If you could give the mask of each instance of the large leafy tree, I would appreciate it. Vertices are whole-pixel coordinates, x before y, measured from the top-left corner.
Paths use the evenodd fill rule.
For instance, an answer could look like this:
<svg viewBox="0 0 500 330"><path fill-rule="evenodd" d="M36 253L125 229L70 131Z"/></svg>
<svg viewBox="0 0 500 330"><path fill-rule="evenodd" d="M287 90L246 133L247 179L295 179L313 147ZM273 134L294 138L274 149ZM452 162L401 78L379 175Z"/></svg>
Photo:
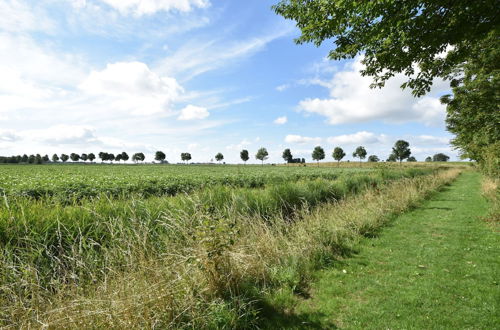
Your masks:
<svg viewBox="0 0 500 330"><path fill-rule="evenodd" d="M476 160L485 165L491 170L500 168L500 51L500 37L493 33L488 38L477 43L474 53L474 60L468 62L463 65L464 71L463 75L452 80L452 87L453 95L442 96L441 101L447 105L447 129L457 136L450 142L462 151L462 157Z"/></svg>
<svg viewBox="0 0 500 330"><path fill-rule="evenodd" d="M181 153L181 160L186 162L187 163L190 159L191 161L192 156L191 158L191 154L186 152L187 153Z"/></svg>
<svg viewBox="0 0 500 330"><path fill-rule="evenodd" d="M340 161L347 155L341 147L335 147L333 153L332 152L332 156L338 163L339 166Z"/></svg>
<svg viewBox="0 0 500 330"><path fill-rule="evenodd" d="M386 81L397 73L403 73L409 78L402 87L410 87L415 95L420 96L429 91L435 77L450 78L456 69L473 57L477 42L487 37L488 33L498 28L499 19L498 10L498 0L398 0L376 1L314 0L282 0L273 7L277 13L288 19L294 20L302 35L295 40L299 44L311 42L318 46L327 41L334 45L328 57L336 60L352 58L359 54L364 54L363 62L366 66L362 74L374 77L374 85L383 86Z"/></svg>
<svg viewBox="0 0 500 330"><path fill-rule="evenodd" d="M380 160L378 156L374 155L370 155L368 158L368 162L379 162L379 160Z"/></svg>
<svg viewBox="0 0 500 330"><path fill-rule="evenodd" d="M86 153L82 153L80 157L82 161L83 160L85 163L88 159L88 155Z"/></svg>
<svg viewBox="0 0 500 330"><path fill-rule="evenodd" d="M120 154L121 156L121 160L125 161L125 162L129 160L129 155L124 151Z"/></svg>
<svg viewBox="0 0 500 330"><path fill-rule="evenodd" d="M215 158L220 164L220 160L221 162L224 158L223 154L219 152L219 154L218 152L215 156Z"/></svg>
<svg viewBox="0 0 500 330"><path fill-rule="evenodd" d="M88 156L89 161L92 162L96 159L96 155L95 157L94 153L89 153Z"/></svg>
<svg viewBox="0 0 500 330"><path fill-rule="evenodd" d="M409 144L407 141L403 140L398 140L392 149L392 153L395 157L400 163L405 159L409 158L411 154L411 149L409 148Z"/></svg>
<svg viewBox="0 0 500 330"><path fill-rule="evenodd" d="M74 162L76 162L80 160L80 155L79 155L75 153L71 153L70 155L70 159Z"/></svg>
<svg viewBox="0 0 500 330"><path fill-rule="evenodd" d="M365 159L367 153L366 149L362 146L358 146L353 154L354 159L355 158L359 158L361 163L362 158L363 159Z"/></svg>
<svg viewBox="0 0 500 330"><path fill-rule="evenodd" d="M166 158L166 156L164 152L160 151L156 151L155 156L155 160L163 163Z"/></svg>
<svg viewBox="0 0 500 330"><path fill-rule="evenodd" d="M53 154L52 159L53 162L58 162L60 158L59 157L57 154Z"/></svg>
<svg viewBox="0 0 500 330"><path fill-rule="evenodd" d="M316 161L319 167L319 161L324 159L325 157L325 153L324 149L320 146L316 146L313 151L312 154L312 159Z"/></svg>
<svg viewBox="0 0 500 330"><path fill-rule="evenodd" d="M269 155L267 149L263 147L257 151L255 158L256 156L256 159L261 161L263 166L263 162L267 159Z"/></svg>
<svg viewBox="0 0 500 330"><path fill-rule="evenodd" d="M293 156L290 149L288 148L284 150L282 154L282 158L284 159L287 164L291 162L293 158Z"/></svg>
<svg viewBox="0 0 500 330"><path fill-rule="evenodd" d="M61 159L64 164L66 161L68 161L69 157L67 154L61 154Z"/></svg>
<svg viewBox="0 0 500 330"><path fill-rule="evenodd" d="M245 164L246 164L246 163L249 159L249 154L248 150L245 149L240 152L240 157Z"/></svg>
<svg viewBox="0 0 500 330"><path fill-rule="evenodd" d="M433 156L433 161L438 162L446 162L448 161L450 157L442 153L438 153Z"/></svg>

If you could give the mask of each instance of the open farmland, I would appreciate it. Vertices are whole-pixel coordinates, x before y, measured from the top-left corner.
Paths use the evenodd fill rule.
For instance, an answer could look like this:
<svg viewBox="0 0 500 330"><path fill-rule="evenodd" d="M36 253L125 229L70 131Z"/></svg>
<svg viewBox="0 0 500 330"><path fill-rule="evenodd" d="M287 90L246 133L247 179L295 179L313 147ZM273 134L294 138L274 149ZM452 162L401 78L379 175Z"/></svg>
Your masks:
<svg viewBox="0 0 500 330"><path fill-rule="evenodd" d="M0 288L1 322L5 325L27 326L39 319L57 327L72 326L105 326L124 318L130 312L135 315L131 322L136 326L159 324L167 326L185 326L199 322L221 322L225 324L236 324L256 312L251 296L270 286L290 285L300 287L307 276L307 264L320 255L304 263L303 252L296 251L305 241L292 248L278 245L296 240L310 239L309 234L290 238L288 231L299 226L307 215L322 205L349 199L369 191L380 191L398 182L421 189L433 189L445 167L410 168L404 167L384 167L338 169L334 167L209 166L156 166L57 165L53 166L0 166L3 198L0 208L0 243L2 250L0 262ZM138 305L143 306L155 286L162 297L155 297L148 315L136 320ZM92 304L96 301L105 302L103 318L83 316L89 311L80 304ZM165 191L174 184L178 187L175 191ZM299 254L290 259L289 251ZM44 191L32 195L26 191ZM152 283L135 283L146 279Z"/></svg>
<svg viewBox="0 0 500 330"><path fill-rule="evenodd" d="M5 165L0 167L0 191L9 196L21 196L38 198L55 196L61 199L67 199L91 197L102 195L127 197L132 194L145 196L152 196L175 195L179 193L185 193L208 186L223 185L228 187L253 188L261 188L267 185L317 179L333 180L343 175L359 172L369 173L374 168L364 168L354 167L339 169L312 166L304 167L248 166L230 166L138 165L126 165L116 166L104 164L94 165L70 165L66 166L56 165L39 167L26 165L28 166Z"/></svg>

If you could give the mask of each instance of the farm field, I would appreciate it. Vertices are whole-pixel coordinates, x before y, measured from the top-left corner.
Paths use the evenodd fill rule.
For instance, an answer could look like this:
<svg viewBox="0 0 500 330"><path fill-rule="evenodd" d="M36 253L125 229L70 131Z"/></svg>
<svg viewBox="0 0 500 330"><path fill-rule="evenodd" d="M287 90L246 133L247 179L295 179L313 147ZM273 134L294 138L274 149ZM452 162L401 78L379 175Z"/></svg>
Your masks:
<svg viewBox="0 0 500 330"><path fill-rule="evenodd" d="M197 165L193 166L177 165L142 165L74 164L68 165L27 166L6 165L0 166L0 190L10 196L21 196L38 198L55 196L64 199L91 197L103 194L110 196L127 196L131 194L139 194L145 197L151 196L174 195L213 185L223 185L232 187L253 188L260 188L266 185L303 180L323 179L332 180L347 173L368 172L374 168L362 168L355 166L342 168L307 166L309 167L243 166Z"/></svg>
<svg viewBox="0 0 500 330"><path fill-rule="evenodd" d="M39 322L55 327L104 327L114 324L142 327L160 324L166 327L189 327L202 324L233 327L256 323L259 307L254 303L276 287L287 287L299 292L306 283L311 270L321 264L330 249L339 250L351 238L330 238L318 245L314 235L324 234L321 223L310 228L305 219L327 205L341 204L371 193L381 194L385 189L408 190L408 200L400 201L404 193L390 199L394 204L383 212L383 216L401 210L451 178L459 170L444 166L415 168L394 166L365 168L241 166L109 166L102 165L35 166L0 166L4 199L0 205L0 243L2 251L0 262L0 323L6 326L33 326ZM170 186L170 181L183 182L188 187L165 193L162 187L151 193L143 187ZM359 229L365 231L378 224L363 223ZM26 189L40 189L44 194L26 194ZM121 187L131 182L135 189ZM96 189L96 194L88 194L89 189Z"/></svg>

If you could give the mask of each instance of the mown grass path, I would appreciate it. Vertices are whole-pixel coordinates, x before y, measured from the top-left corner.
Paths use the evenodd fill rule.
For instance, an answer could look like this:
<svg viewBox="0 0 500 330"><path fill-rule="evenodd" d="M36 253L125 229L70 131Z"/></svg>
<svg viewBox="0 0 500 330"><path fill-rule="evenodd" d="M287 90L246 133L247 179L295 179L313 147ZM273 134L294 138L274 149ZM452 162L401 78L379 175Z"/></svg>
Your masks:
<svg viewBox="0 0 500 330"><path fill-rule="evenodd" d="M318 278L311 291L311 298L301 302L297 305L293 316L281 318L275 325L282 328L403 329L500 329L500 235L480 219L487 214L488 205L480 193L480 174L471 172L463 174L452 184L415 209L396 218L375 237L364 240L352 254L330 268L319 273Z"/></svg>

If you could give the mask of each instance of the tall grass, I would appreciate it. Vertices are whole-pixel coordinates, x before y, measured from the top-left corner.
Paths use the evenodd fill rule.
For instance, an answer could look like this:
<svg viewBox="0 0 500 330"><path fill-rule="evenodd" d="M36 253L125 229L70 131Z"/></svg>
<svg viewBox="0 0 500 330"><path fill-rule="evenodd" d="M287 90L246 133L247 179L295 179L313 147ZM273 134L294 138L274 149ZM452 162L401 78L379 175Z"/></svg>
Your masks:
<svg viewBox="0 0 500 330"><path fill-rule="evenodd" d="M257 308L255 302L270 292L303 290L311 271L348 247L351 241L378 228L390 213L399 212L452 178L456 173L449 172L427 176L420 175L430 171L411 171L351 176L337 181L320 180L280 184L260 189L235 189L216 186L188 195L168 198L94 199L70 206L51 202L49 209L43 200L22 199L5 199L1 209L0 240L2 247L0 258L0 312L2 324L15 326L88 327L196 327L201 325L234 327L249 324L256 320ZM317 204L339 200L343 202L313 207Z"/></svg>

